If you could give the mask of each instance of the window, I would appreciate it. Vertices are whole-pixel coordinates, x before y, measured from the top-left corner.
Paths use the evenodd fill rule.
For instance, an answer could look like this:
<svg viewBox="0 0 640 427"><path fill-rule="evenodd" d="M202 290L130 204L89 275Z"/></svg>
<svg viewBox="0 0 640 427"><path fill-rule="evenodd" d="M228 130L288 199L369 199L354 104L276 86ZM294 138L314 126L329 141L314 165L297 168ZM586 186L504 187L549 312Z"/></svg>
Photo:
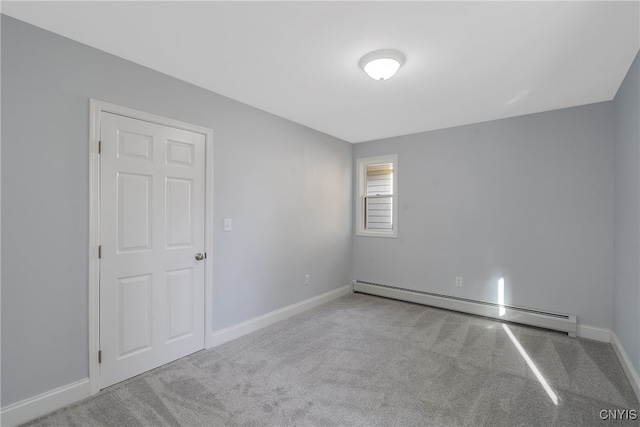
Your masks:
<svg viewBox="0 0 640 427"><path fill-rule="evenodd" d="M390 155L357 159L357 188L358 194L356 210L357 219L356 224L356 234L362 236L391 237L397 237L397 155Z"/></svg>

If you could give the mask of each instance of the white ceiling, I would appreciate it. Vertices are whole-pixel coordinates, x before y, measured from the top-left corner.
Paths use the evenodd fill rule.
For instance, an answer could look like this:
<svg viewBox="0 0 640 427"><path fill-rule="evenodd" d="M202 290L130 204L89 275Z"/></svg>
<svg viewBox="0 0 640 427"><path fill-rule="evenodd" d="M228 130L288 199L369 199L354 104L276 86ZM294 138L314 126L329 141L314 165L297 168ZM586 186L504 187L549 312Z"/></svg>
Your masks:
<svg viewBox="0 0 640 427"><path fill-rule="evenodd" d="M350 142L359 142L550 110L613 99L640 46L638 1L616 2L425 2L305 1L271 2L1 2L2 12L16 18ZM358 67L359 58L371 51L390 48L400 50L406 55L406 62L394 78L383 82L372 81Z"/></svg>

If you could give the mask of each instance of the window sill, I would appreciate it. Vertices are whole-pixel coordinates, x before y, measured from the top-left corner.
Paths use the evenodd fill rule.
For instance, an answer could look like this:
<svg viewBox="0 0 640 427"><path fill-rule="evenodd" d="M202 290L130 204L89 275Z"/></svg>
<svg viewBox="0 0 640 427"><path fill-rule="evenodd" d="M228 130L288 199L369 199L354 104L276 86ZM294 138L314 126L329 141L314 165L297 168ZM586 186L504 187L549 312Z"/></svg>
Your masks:
<svg viewBox="0 0 640 427"><path fill-rule="evenodd" d="M381 232L361 231L357 231L356 234L357 237L371 237L392 238L397 238L397 233L396 231L390 232Z"/></svg>

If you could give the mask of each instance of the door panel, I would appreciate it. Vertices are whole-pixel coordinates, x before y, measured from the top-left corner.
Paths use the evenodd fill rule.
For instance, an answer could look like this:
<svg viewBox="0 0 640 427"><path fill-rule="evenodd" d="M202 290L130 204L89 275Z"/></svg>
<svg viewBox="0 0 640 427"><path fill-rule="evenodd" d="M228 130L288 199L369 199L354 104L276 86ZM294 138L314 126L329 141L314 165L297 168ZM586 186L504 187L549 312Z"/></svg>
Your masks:
<svg viewBox="0 0 640 427"><path fill-rule="evenodd" d="M153 140L153 135L140 135L124 131L120 131L118 134L118 150L117 154L119 158L136 158L148 160L152 160Z"/></svg>
<svg viewBox="0 0 640 427"><path fill-rule="evenodd" d="M177 141L167 141L167 164L178 166L193 167L194 165L194 149L193 145L187 144Z"/></svg>
<svg viewBox="0 0 640 427"><path fill-rule="evenodd" d="M194 292L193 269L184 269L167 272L167 314L168 312L167 342L191 335L194 333L193 317L191 315L194 303Z"/></svg>
<svg viewBox="0 0 640 427"><path fill-rule="evenodd" d="M103 388L204 348L204 261L195 260L195 253L204 252L204 135L102 112L100 117L102 146L101 161L101 236L102 256L100 262L100 346L102 353L100 368L100 387Z"/></svg>
<svg viewBox="0 0 640 427"><path fill-rule="evenodd" d="M152 277L148 274L139 276L122 278L118 280L117 324L119 341L118 345L117 358L121 359L134 354L151 349L152 342L151 325Z"/></svg>
<svg viewBox="0 0 640 427"><path fill-rule="evenodd" d="M118 253L123 253L128 251L151 250L152 216L152 176L124 173L117 173L118 184L117 201L118 211L117 215L118 233Z"/></svg>
<svg viewBox="0 0 640 427"><path fill-rule="evenodd" d="M193 209L193 180L171 178L167 178L166 183L166 207L167 219L166 224L167 248L186 247L193 247L193 226L192 222L194 218Z"/></svg>

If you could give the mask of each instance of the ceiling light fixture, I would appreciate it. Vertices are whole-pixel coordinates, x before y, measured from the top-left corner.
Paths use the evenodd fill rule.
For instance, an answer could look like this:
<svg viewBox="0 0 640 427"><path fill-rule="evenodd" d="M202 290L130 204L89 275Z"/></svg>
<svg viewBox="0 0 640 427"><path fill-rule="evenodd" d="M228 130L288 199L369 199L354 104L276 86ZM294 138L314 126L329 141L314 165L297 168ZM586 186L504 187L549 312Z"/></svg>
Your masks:
<svg viewBox="0 0 640 427"><path fill-rule="evenodd" d="M387 49L385 50L378 50L365 55L359 62L360 67L374 80L381 81L391 78L405 62L405 56L401 52L394 50Z"/></svg>

